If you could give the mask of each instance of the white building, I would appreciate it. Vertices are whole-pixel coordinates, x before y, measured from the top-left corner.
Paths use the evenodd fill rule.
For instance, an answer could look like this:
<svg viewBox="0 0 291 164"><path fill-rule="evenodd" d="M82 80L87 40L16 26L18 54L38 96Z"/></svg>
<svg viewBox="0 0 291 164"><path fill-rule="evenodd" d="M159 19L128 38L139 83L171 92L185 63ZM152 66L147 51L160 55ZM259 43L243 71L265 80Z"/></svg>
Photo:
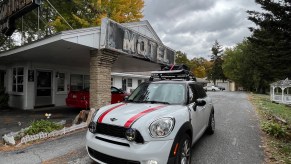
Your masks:
<svg viewBox="0 0 291 164"><path fill-rule="evenodd" d="M174 62L174 51L165 47L151 26L147 21L123 24L123 26L113 22L105 29L106 35L103 39L102 34L102 30L103 26L97 27L66 31L60 33L45 39L7 51L0 53L0 85L5 86L9 96L9 106L27 110L45 106L61 106L65 105L65 99L70 89L82 89L90 86L90 52L93 50L101 50L105 38L109 47L104 48L109 54L108 50L113 54L118 53L118 58L114 63L111 69L111 85L118 88L122 88L128 92L136 88L138 84L149 78L149 76L125 72L136 72L156 70L160 69L160 65L164 60L170 64ZM112 32L116 28L124 30L124 35L134 33L132 36L140 35L138 39L142 39L143 47L137 47L137 51L142 52L144 56L151 60L146 60L139 56L123 50L116 48L123 40L122 36ZM144 43L153 43L148 47L152 52L146 51L146 47ZM160 48L164 48L165 52L159 54ZM115 38L115 43L111 39L113 33ZM155 47L155 54L152 51ZM111 46L116 46L113 50ZM166 49L170 54L166 54ZM130 39L128 43L133 42Z"/></svg>

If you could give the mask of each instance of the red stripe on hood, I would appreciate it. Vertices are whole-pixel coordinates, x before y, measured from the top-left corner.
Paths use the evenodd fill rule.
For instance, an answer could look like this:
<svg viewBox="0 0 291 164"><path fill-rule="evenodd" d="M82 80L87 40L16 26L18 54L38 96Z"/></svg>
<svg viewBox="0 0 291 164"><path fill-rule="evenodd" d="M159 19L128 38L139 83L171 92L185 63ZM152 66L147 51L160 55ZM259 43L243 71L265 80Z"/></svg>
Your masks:
<svg viewBox="0 0 291 164"><path fill-rule="evenodd" d="M158 106L151 108L150 108L144 111L139 113L136 115L132 117L125 123L124 127L128 128L131 127L132 124L137 120L146 114L159 109L165 107L165 105L160 105L162 106Z"/></svg>
<svg viewBox="0 0 291 164"><path fill-rule="evenodd" d="M98 119L98 123L102 123L103 120L106 115L113 110L121 106L126 105L124 104L120 104L116 106L109 109L102 114L100 116Z"/></svg>

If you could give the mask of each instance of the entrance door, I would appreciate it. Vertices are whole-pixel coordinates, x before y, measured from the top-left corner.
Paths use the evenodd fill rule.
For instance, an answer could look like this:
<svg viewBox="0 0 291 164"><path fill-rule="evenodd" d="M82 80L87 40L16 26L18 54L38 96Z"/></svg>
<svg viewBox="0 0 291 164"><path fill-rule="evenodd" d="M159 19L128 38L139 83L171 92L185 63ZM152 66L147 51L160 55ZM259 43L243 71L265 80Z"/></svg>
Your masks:
<svg viewBox="0 0 291 164"><path fill-rule="evenodd" d="M51 74L52 76L52 72L48 71L42 71L40 70L36 71L36 73L37 78L36 79L36 98L35 105L36 107L47 106L51 106L52 104L52 88L51 83L52 85L52 79Z"/></svg>
<svg viewBox="0 0 291 164"><path fill-rule="evenodd" d="M3 88L4 86L4 79L5 71L0 70L0 88Z"/></svg>
<svg viewBox="0 0 291 164"><path fill-rule="evenodd" d="M122 89L125 93L127 90L127 80L126 79L122 79Z"/></svg>

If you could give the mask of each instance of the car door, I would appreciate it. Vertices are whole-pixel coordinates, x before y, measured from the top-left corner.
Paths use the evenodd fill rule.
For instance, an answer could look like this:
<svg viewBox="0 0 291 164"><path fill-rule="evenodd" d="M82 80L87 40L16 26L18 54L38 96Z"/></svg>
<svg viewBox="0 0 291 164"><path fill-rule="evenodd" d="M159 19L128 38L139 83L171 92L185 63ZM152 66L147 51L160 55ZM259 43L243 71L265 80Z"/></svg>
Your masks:
<svg viewBox="0 0 291 164"><path fill-rule="evenodd" d="M111 87L111 97L112 95L111 102L112 104L116 103L121 102L124 100L124 95L123 91L120 90L114 87Z"/></svg>
<svg viewBox="0 0 291 164"><path fill-rule="evenodd" d="M204 125L203 118L203 108L196 106L195 100L196 101L197 99L197 94L194 85L191 85L191 83L188 87L188 94L189 99L188 102L188 106L190 110L191 118L191 123L193 127L193 142L195 142L203 133L203 123Z"/></svg>
<svg viewBox="0 0 291 164"><path fill-rule="evenodd" d="M197 84L195 84L195 87L197 94L198 99L204 100L206 102L205 106L200 107L203 108L203 128L207 128L208 124L208 122L212 106L212 104L211 100L207 95L202 87L203 86L201 86Z"/></svg>

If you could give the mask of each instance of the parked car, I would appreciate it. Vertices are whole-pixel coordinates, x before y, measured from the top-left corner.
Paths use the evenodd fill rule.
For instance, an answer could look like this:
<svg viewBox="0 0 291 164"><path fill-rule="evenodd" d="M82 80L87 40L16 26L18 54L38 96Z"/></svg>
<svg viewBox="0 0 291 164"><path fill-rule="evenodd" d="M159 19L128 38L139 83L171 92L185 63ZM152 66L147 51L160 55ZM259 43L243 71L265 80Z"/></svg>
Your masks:
<svg viewBox="0 0 291 164"><path fill-rule="evenodd" d="M221 91L225 90L225 87L215 85L215 87L219 88Z"/></svg>
<svg viewBox="0 0 291 164"><path fill-rule="evenodd" d="M221 90L217 87L212 85L213 86L209 86L203 87L205 91L217 91Z"/></svg>
<svg viewBox="0 0 291 164"><path fill-rule="evenodd" d="M86 135L86 148L89 155L92 159L98 163L121 164L119 163L142 164L167 164L165 163L186 164L191 163L192 146L204 133L213 134L215 129L214 108L211 99L207 95L200 84L193 81L179 80L153 80L141 84L128 98L126 102L105 106L101 108L94 113ZM177 71L159 71L162 72L168 72L165 76L169 77L171 73L178 72ZM157 75L162 79L162 75L157 73Z"/></svg>
<svg viewBox="0 0 291 164"><path fill-rule="evenodd" d="M70 91L66 99L66 104L68 107L79 108L88 108L90 107L89 100L89 88L86 88L86 89L78 91ZM111 87L111 104L119 103L120 102L124 101L125 96L128 96L128 94L121 90L115 87Z"/></svg>

